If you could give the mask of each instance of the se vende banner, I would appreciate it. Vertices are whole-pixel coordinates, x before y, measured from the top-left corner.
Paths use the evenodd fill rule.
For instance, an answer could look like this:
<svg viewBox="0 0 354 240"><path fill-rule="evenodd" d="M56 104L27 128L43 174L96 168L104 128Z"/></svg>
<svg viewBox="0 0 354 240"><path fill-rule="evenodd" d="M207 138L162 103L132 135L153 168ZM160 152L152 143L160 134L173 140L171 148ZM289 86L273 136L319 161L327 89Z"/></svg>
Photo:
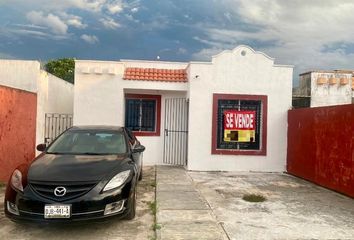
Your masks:
<svg viewBox="0 0 354 240"><path fill-rule="evenodd" d="M255 123L256 116L256 112L254 111L243 111L233 110L229 110L224 112L224 129L227 130L255 130L256 121Z"/></svg>

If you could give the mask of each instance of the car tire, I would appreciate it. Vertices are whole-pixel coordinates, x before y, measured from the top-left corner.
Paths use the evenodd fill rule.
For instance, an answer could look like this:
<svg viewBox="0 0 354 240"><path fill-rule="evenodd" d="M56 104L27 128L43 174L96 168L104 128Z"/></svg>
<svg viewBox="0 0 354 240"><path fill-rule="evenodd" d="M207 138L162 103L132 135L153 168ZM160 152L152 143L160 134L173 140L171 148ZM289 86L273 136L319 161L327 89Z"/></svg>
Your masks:
<svg viewBox="0 0 354 240"><path fill-rule="evenodd" d="M134 190L129 200L129 212L126 217L127 220L131 220L135 218L136 212L136 187L134 187Z"/></svg>
<svg viewBox="0 0 354 240"><path fill-rule="evenodd" d="M141 181L143 178L143 168L141 167L139 176L138 180Z"/></svg>

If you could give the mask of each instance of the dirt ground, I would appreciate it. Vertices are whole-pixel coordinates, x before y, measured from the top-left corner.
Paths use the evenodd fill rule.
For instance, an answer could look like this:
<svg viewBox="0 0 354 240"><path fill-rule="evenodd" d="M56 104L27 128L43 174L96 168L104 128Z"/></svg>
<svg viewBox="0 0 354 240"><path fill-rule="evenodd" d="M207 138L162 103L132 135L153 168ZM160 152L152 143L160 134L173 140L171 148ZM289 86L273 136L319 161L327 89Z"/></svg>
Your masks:
<svg viewBox="0 0 354 240"><path fill-rule="evenodd" d="M86 240L95 239L128 240L135 239L137 240L154 239L155 235L153 228L154 218L150 209L150 203L155 201L155 167L144 167L144 176L142 181L138 183L137 208L137 214L134 220L129 221L125 220L111 219L106 222L75 225L48 225L18 224L11 221L4 216L4 207L3 203L4 191L4 187L0 187L0 239L3 240L12 239L35 240L44 239L57 240L72 239L79 240L81 239Z"/></svg>

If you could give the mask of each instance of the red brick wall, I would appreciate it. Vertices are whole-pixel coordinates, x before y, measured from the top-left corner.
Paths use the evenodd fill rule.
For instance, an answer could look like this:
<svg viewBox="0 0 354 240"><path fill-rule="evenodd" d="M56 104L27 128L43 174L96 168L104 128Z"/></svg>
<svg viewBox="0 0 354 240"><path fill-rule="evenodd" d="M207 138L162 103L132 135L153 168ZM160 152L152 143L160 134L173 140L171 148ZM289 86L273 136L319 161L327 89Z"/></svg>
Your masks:
<svg viewBox="0 0 354 240"><path fill-rule="evenodd" d="M354 197L354 104L350 105L345 105L328 107L312 108L290 110L288 114L288 122L289 126L288 133L288 146L287 167L288 173L298 176L330 189L340 192L349 196Z"/></svg>
<svg viewBox="0 0 354 240"><path fill-rule="evenodd" d="M36 112L37 98L36 94L3 86L0 85L0 181L7 181L12 172L19 164L30 161L34 158L35 154L36 122Z"/></svg>

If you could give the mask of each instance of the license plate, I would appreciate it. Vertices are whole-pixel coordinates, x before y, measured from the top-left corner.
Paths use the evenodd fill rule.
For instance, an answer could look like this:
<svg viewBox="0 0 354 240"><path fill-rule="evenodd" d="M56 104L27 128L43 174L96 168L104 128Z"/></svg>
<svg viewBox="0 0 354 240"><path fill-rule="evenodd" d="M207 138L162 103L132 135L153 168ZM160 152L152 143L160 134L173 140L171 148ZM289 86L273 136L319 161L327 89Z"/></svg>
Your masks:
<svg viewBox="0 0 354 240"><path fill-rule="evenodd" d="M44 212L44 218L70 218L71 214L71 205L45 205Z"/></svg>

